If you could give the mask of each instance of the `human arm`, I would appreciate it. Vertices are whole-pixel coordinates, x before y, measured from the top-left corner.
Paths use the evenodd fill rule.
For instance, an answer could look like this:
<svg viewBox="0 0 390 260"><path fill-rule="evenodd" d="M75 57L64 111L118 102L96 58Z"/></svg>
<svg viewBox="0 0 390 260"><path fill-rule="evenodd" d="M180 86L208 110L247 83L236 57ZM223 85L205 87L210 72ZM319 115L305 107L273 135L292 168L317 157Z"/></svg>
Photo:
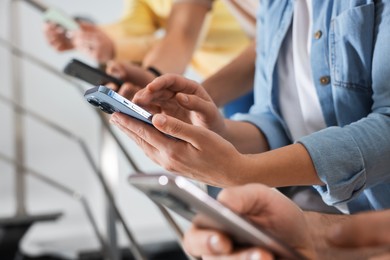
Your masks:
<svg viewBox="0 0 390 260"><path fill-rule="evenodd" d="M202 82L202 86L206 89L212 99L216 104L219 107L245 94L253 89L255 66L256 53L255 52L255 43L253 42L237 57L227 65L217 72Z"/></svg>
<svg viewBox="0 0 390 260"><path fill-rule="evenodd" d="M160 72L164 73L168 72L182 74L185 70L195 50L205 17L209 10L207 6L192 1L188 2L185 1L176 3L173 5L167 24L166 34L159 43L154 46L147 54L143 61L143 67L147 67L151 66L157 68Z"/></svg>
<svg viewBox="0 0 390 260"><path fill-rule="evenodd" d="M376 210L390 205L385 195L390 181L389 169L390 165L386 155L390 153L390 136L387 134L390 128L390 90L389 86L390 70L387 64L390 57L390 48L387 43L390 39L390 31L388 26L390 22L390 4L381 2L352 9L344 13L349 15L350 22L353 26L350 35L343 40L343 44L335 49L337 55L343 55L347 54L349 70L333 75L335 96L340 93L349 94L335 99L337 103L343 103L340 98L359 101L351 104L349 108L344 111L339 112L338 117L341 127L331 127L300 140L305 145L312 157L319 176L326 185L317 188L328 204L335 204L355 198L364 190L382 190L376 194L380 206L375 205ZM359 54L350 48L349 44L359 38ZM343 120L343 114L351 113L356 118L349 121ZM335 38L344 37L341 31L335 30ZM340 84L341 80L348 83L347 88ZM357 82L362 82L362 88L358 88ZM354 18L364 13L358 21ZM337 62L334 66L341 66ZM369 26L372 30L366 31ZM358 65L355 60L360 60ZM368 16L375 13L375 16Z"/></svg>
<svg viewBox="0 0 390 260"><path fill-rule="evenodd" d="M114 54L114 48L113 43L109 36L107 35L97 26L87 22L79 22L80 29L70 32L66 32L63 28L51 23L44 23L44 34L47 41L51 47L60 52L74 49L92 58L98 62L103 63L111 59Z"/></svg>
<svg viewBox="0 0 390 260"><path fill-rule="evenodd" d="M47 41L51 47L60 52L74 49L83 53L101 63L105 62L112 58L114 50L112 40L97 26L89 22L78 21L79 29L68 32L58 25L48 22L44 23L44 34Z"/></svg>
<svg viewBox="0 0 390 260"><path fill-rule="evenodd" d="M143 0L125 0L124 2L123 13L120 19L116 22L108 24L102 25L100 27L113 41L115 51L113 59L117 61L126 62L130 61L141 64L145 56L159 40L155 33L162 27L161 18L155 12L148 2ZM156 7L163 16L169 12L167 7L157 3Z"/></svg>
<svg viewBox="0 0 390 260"><path fill-rule="evenodd" d="M51 47L57 51L61 52L73 49L74 47L69 37L67 37L65 29L57 25L52 23L46 22L43 26L43 30L45 38L47 42Z"/></svg>
<svg viewBox="0 0 390 260"><path fill-rule="evenodd" d="M388 252L388 250L376 247L364 248L364 244L355 244L353 248L340 248L329 242L328 238L334 224L346 227L346 223L352 223L356 217L349 215L334 215L303 211L298 208L293 202L276 190L260 184L250 184L243 186L233 187L222 190L218 198L221 203L241 215L268 232L274 235L308 259L372 259L369 257L385 257L382 252ZM273 255L258 247L235 247L228 235L212 229L199 228L194 224L184 235L184 248L189 254L207 259L221 260L226 259L232 260L247 259L272 259ZM368 233L369 225L365 224L366 229L355 229L356 221L351 228L346 228L344 236L339 237L339 241L345 245L358 241L360 236L367 235L372 238L382 237L388 247L388 239L373 232ZM387 214L381 216L382 223L389 223ZM378 213L366 213L365 216L374 216ZM363 222L366 218L362 217L359 222ZM377 242L369 245L378 246ZM378 218L367 218L370 221ZM385 230L381 234L386 235Z"/></svg>
<svg viewBox="0 0 390 260"><path fill-rule="evenodd" d="M103 31L97 26L93 24L89 23L79 23L82 29L72 32L71 39L73 45L75 49L87 55L95 60L100 63L105 63L110 60L114 57L114 45L112 39Z"/></svg>
<svg viewBox="0 0 390 260"><path fill-rule="evenodd" d="M253 88L253 84L255 60L255 44L253 43L245 49L237 58L201 83L206 90L216 105L220 107L236 98L245 94ZM107 72L112 75L121 78L122 80L132 82L136 79L140 78L146 78L146 84L151 82L156 77L150 73L152 72L146 70L142 71L135 65L125 62L112 61L107 64Z"/></svg>
<svg viewBox="0 0 390 260"><path fill-rule="evenodd" d="M317 259L314 244L311 238L309 226L303 212L293 203L283 195L277 191L256 183L243 186L229 188L222 190L217 199L227 207L250 221L270 234L275 236L295 250L309 259ZM273 259L272 255L259 248L253 247L246 247L236 248L229 237L225 234L215 230L198 228L195 224L186 233L184 237L184 248L189 254L206 259Z"/></svg>
<svg viewBox="0 0 390 260"><path fill-rule="evenodd" d="M347 220L333 225L327 234L329 242L335 246L342 248L370 247L383 246L390 248L390 210L385 210L383 211L357 214L352 216ZM390 249L387 254L390 256Z"/></svg>
<svg viewBox="0 0 390 260"><path fill-rule="evenodd" d="M133 101L142 106L147 106L151 104L160 110L152 110L154 114L153 121L157 129L183 141L179 142L162 134L154 128L150 128L124 115L115 115L115 118L121 121L116 123L130 138L134 139L151 159L165 168L213 185L223 187L254 182L260 182L272 186L310 185L320 183L315 173L311 160L303 146L299 144L289 146L279 150L263 153L268 150L268 143L259 129L249 122L237 122L223 119L215 105L202 87L195 82L176 75L165 75L156 79L144 89L137 93ZM165 119L164 123L159 122L159 119ZM294 172L294 174L286 174L286 172ZM199 158L194 161L190 158Z"/></svg>
<svg viewBox="0 0 390 260"><path fill-rule="evenodd" d="M110 88L117 92L121 95L130 100L132 100L135 94L156 78L156 77L153 73L138 66L132 63L128 62L111 61L107 63L106 70L107 74L122 80L124 84L120 86L116 86L115 84L106 85Z"/></svg>

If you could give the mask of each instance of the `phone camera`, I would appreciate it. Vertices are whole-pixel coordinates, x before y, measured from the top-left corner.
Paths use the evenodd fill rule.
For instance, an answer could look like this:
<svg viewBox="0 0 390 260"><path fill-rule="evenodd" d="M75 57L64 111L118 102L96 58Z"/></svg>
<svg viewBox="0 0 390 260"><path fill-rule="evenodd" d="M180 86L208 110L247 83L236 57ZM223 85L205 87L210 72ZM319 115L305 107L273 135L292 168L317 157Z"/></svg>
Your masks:
<svg viewBox="0 0 390 260"><path fill-rule="evenodd" d="M104 112L110 114L114 113L115 111L115 110L110 104L103 102L104 103L100 103L98 107Z"/></svg>
<svg viewBox="0 0 390 260"><path fill-rule="evenodd" d="M88 102L92 105L96 107L99 107L101 103L96 100L91 98L92 99L87 99Z"/></svg>

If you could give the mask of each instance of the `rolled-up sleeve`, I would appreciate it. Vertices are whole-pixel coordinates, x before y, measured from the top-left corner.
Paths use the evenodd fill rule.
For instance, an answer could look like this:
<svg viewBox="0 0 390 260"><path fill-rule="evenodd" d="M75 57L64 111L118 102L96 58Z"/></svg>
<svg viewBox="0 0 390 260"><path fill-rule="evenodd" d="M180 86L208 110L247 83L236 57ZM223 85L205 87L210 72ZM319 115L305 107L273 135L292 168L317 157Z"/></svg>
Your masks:
<svg viewBox="0 0 390 260"><path fill-rule="evenodd" d="M271 150L285 146L291 144L291 140L288 137L282 125L278 119L270 112L263 112L265 113L260 113L252 114L254 113L247 114L243 114L239 113L232 116L231 119L238 121L245 121L253 124L263 133L267 140L269 146Z"/></svg>
<svg viewBox="0 0 390 260"><path fill-rule="evenodd" d="M298 142L305 146L311 157L319 177L325 186L315 186L322 196L325 202L331 205L336 205L340 203L347 202L356 197L366 188L369 188L382 183L390 183L390 134L390 117L387 115L373 113L366 118L353 124L343 127L331 127L302 138Z"/></svg>
<svg viewBox="0 0 390 260"><path fill-rule="evenodd" d="M372 66L372 111L368 116L343 127L331 127L305 137L299 140L307 149L311 157L319 177L326 185L316 187L326 203L333 205L348 201L358 196L361 191L367 188L377 187L381 185L390 185L390 68L388 64L390 57L390 32L389 28L390 20L390 5L383 2L376 5L377 17L381 16L380 23L376 28L376 39L373 53Z"/></svg>

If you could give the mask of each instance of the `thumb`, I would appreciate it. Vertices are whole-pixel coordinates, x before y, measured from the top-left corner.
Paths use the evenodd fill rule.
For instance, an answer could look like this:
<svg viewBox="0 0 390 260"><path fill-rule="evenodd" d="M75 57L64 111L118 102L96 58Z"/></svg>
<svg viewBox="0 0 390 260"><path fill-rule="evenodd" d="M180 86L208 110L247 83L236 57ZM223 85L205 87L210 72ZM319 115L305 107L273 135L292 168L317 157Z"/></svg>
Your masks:
<svg viewBox="0 0 390 260"><path fill-rule="evenodd" d="M80 30L85 31L94 31L96 29L96 25L92 24L93 23L83 21L79 21Z"/></svg>
<svg viewBox="0 0 390 260"><path fill-rule="evenodd" d="M198 117L200 117L203 121L207 122L208 120L213 121L215 121L215 117L220 115L220 113L214 102L210 100L206 100L203 98L196 95L192 95L181 93L177 93L176 98L180 105L189 110L192 111L198 112Z"/></svg>
<svg viewBox="0 0 390 260"><path fill-rule="evenodd" d="M227 188L221 191L218 196L218 200L223 204L231 209L235 212L244 215L258 215L263 214L268 211L268 207L274 203L282 204L286 203L290 203L290 201L277 191L266 186L261 184L246 184L248 185Z"/></svg>
<svg viewBox="0 0 390 260"><path fill-rule="evenodd" d="M166 134L191 144L197 149L201 149L201 145L205 143L208 140L207 135L210 134L215 134L212 132L204 128L195 126L184 122L173 117L161 114L155 114L152 119L153 124L157 129Z"/></svg>
<svg viewBox="0 0 390 260"><path fill-rule="evenodd" d="M126 74L123 68L122 64L120 64L114 61L109 61L107 64L106 69L106 73L110 75L119 79L124 80L126 76Z"/></svg>

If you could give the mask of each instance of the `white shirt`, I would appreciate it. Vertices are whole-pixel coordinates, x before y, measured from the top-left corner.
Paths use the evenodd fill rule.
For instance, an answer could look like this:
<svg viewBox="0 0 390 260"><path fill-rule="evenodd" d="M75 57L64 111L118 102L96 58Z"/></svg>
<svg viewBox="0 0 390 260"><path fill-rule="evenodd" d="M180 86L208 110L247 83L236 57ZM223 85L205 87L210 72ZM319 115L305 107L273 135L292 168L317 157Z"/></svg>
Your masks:
<svg viewBox="0 0 390 260"><path fill-rule="evenodd" d="M223 0L231 12L235 17L243 29L250 38L254 39L256 35L256 15L259 5L259 0Z"/></svg>
<svg viewBox="0 0 390 260"><path fill-rule="evenodd" d="M326 127L324 118L314 84L312 74L310 58L310 54L312 37L312 0L296 0L294 6L294 16L291 28L286 38L283 43L282 49L278 59L279 94L279 98L281 113L286 123L294 142L304 136L317 131Z"/></svg>

